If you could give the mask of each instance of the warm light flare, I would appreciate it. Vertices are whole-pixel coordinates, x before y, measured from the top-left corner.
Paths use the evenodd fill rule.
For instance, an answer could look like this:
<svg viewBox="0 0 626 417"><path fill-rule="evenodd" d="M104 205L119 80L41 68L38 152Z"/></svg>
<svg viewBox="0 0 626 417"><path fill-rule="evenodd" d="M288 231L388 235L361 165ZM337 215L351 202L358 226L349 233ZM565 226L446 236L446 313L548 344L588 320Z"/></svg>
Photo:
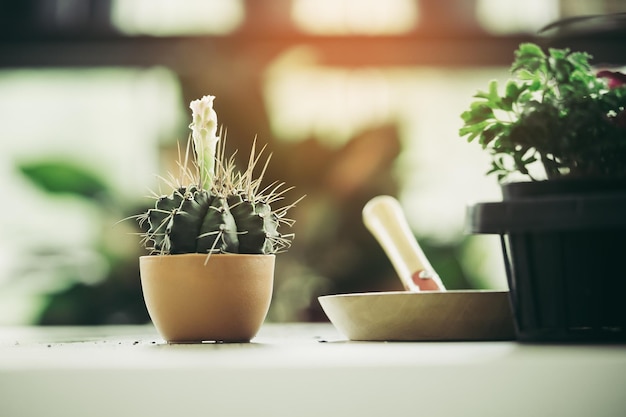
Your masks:
<svg viewBox="0 0 626 417"><path fill-rule="evenodd" d="M317 34L368 34L372 35L406 33L415 27L418 15L416 2L411 0L294 0L292 4L292 17L297 26L307 32Z"/></svg>

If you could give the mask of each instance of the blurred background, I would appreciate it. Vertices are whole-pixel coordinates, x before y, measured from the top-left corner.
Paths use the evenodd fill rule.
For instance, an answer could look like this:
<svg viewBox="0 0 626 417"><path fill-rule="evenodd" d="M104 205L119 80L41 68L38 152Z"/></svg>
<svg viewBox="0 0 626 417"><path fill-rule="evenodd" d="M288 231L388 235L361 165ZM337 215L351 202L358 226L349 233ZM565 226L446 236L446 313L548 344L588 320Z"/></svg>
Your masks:
<svg viewBox="0 0 626 417"><path fill-rule="evenodd" d="M463 230L467 203L501 198L496 179L484 177L490 162L477 146L459 138L460 116L478 89L485 89L491 79L505 81L518 43L530 40L587 49L602 65L617 64L624 59L625 40L621 13L626 11L626 2L619 0L20 0L1 1L0 8L0 189L2 206L0 227L0 324L108 324L143 323L149 321L141 294L137 257L143 255L134 221L119 221L150 207L150 190L159 190L159 177L174 166L177 142L186 142L190 120L189 102L206 94L214 95L219 121L228 131L228 152L238 149L243 160L255 136L275 154L265 180L279 179L296 187L287 199L308 195L289 215L296 220L294 247L278 257L274 297L268 321L326 321L316 298L324 294L401 289L400 283L381 248L362 225L360 212L365 202L377 194L391 194L401 201L414 233L448 288L507 288L497 236L467 236ZM566 19L569 24L538 39L537 32L549 23Z"/></svg>

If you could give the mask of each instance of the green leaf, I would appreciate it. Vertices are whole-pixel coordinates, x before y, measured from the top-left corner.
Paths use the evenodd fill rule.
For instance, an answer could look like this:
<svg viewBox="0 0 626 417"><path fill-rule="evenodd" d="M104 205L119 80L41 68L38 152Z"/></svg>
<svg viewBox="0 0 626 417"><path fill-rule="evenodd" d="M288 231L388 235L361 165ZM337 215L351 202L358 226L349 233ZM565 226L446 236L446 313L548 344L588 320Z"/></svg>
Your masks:
<svg viewBox="0 0 626 417"><path fill-rule="evenodd" d="M485 92L480 90L475 94L473 96L474 98L478 98L482 99L489 100L490 97L488 92Z"/></svg>
<svg viewBox="0 0 626 417"><path fill-rule="evenodd" d="M74 163L55 160L49 160L40 162L26 163L17 166L21 173L35 185L46 192L58 194L71 194L81 196L87 198L102 197L110 194L109 188L103 180L90 170Z"/></svg>
<svg viewBox="0 0 626 417"><path fill-rule="evenodd" d="M566 83L569 81L574 70L574 66L569 62L562 57L556 58L553 56L548 59L551 74L552 72L553 76L558 83Z"/></svg>
<svg viewBox="0 0 626 417"><path fill-rule="evenodd" d="M473 131L468 135L467 140L468 143L473 141L475 138L479 136L481 132L479 131ZM466 134L462 135L463 136Z"/></svg>
<svg viewBox="0 0 626 417"><path fill-rule="evenodd" d="M494 103L499 101L498 86L498 84L496 80L492 80L489 85L489 97L490 101L494 102Z"/></svg>
<svg viewBox="0 0 626 417"><path fill-rule="evenodd" d="M549 50L549 54L551 61L561 61L566 58L569 54L570 50L566 48L567 49L560 49L550 48Z"/></svg>
<svg viewBox="0 0 626 417"><path fill-rule="evenodd" d="M516 56L521 56L527 58L538 58L543 59L545 58L545 54L541 48L535 43L526 42L521 44L520 45L517 52L516 51Z"/></svg>
<svg viewBox="0 0 626 417"><path fill-rule="evenodd" d="M530 43L522 43L515 53L515 60L511 68L511 72L515 74L522 79L532 74L536 77L538 73L545 72L545 66L546 56L542 50L538 45ZM521 72L525 75L520 75Z"/></svg>
<svg viewBox="0 0 626 417"><path fill-rule="evenodd" d="M474 116L478 117L478 116L486 118L493 116L493 111L492 106L488 103L477 101L470 105L470 110Z"/></svg>
<svg viewBox="0 0 626 417"><path fill-rule="evenodd" d="M472 126L463 126L463 127L459 129L459 135L462 136L463 136L477 132L478 130L475 125L470 125Z"/></svg>
<svg viewBox="0 0 626 417"><path fill-rule="evenodd" d="M459 131L460 136L464 136L469 135L467 139L468 143L472 141L483 132L483 129L487 126L489 122L483 122L478 124L474 124L467 126L462 127Z"/></svg>
<svg viewBox="0 0 626 417"><path fill-rule="evenodd" d="M491 142L503 133L503 126L499 123L495 123L490 126L481 133L479 143L484 147L488 146Z"/></svg>
<svg viewBox="0 0 626 417"><path fill-rule="evenodd" d="M481 123L485 121L494 117L493 109L487 104L483 102L473 102L470 106L470 111L462 113L462 117L466 124L476 124Z"/></svg>
<svg viewBox="0 0 626 417"><path fill-rule="evenodd" d="M462 121L463 120L466 124L467 123L472 119L473 115L471 111L469 110L465 111L461 114Z"/></svg>
<svg viewBox="0 0 626 417"><path fill-rule="evenodd" d="M521 68L523 69L519 69L516 73L517 78L524 81L529 81L536 80L537 78L536 74L535 74L527 69Z"/></svg>
<svg viewBox="0 0 626 417"><path fill-rule="evenodd" d="M510 99L512 100L516 100L519 96L521 92L524 88L519 86L515 81L511 80L507 82L505 89L505 97Z"/></svg>
<svg viewBox="0 0 626 417"><path fill-rule="evenodd" d="M509 80L506 85L505 90L504 96L501 100L501 109L507 111L512 111L514 103L519 99L520 95L526 88L524 85L519 86L515 80Z"/></svg>

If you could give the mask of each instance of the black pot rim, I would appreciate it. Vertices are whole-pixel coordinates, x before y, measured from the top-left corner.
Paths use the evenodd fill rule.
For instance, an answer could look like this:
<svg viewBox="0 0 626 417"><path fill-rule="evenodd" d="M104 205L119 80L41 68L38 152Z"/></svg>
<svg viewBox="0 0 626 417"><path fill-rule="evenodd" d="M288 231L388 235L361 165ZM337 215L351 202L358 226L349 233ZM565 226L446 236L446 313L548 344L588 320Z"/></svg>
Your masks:
<svg viewBox="0 0 626 417"><path fill-rule="evenodd" d="M512 232L601 228L626 228L626 180L595 180L571 181L551 180L549 181L511 183L502 185L504 200L500 202L488 202L478 203L468 206L466 230L470 233L502 234Z"/></svg>

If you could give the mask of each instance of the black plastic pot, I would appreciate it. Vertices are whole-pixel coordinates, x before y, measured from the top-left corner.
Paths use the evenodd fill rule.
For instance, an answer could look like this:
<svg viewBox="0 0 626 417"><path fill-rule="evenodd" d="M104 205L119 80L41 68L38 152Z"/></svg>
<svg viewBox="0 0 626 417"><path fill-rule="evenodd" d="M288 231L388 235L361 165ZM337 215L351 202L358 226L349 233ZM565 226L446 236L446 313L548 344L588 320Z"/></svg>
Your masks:
<svg viewBox="0 0 626 417"><path fill-rule="evenodd" d="M518 340L530 342L595 342L626 341L626 181L560 181L553 181L503 184L503 202L476 203L468 208L468 228L471 233L500 234Z"/></svg>

